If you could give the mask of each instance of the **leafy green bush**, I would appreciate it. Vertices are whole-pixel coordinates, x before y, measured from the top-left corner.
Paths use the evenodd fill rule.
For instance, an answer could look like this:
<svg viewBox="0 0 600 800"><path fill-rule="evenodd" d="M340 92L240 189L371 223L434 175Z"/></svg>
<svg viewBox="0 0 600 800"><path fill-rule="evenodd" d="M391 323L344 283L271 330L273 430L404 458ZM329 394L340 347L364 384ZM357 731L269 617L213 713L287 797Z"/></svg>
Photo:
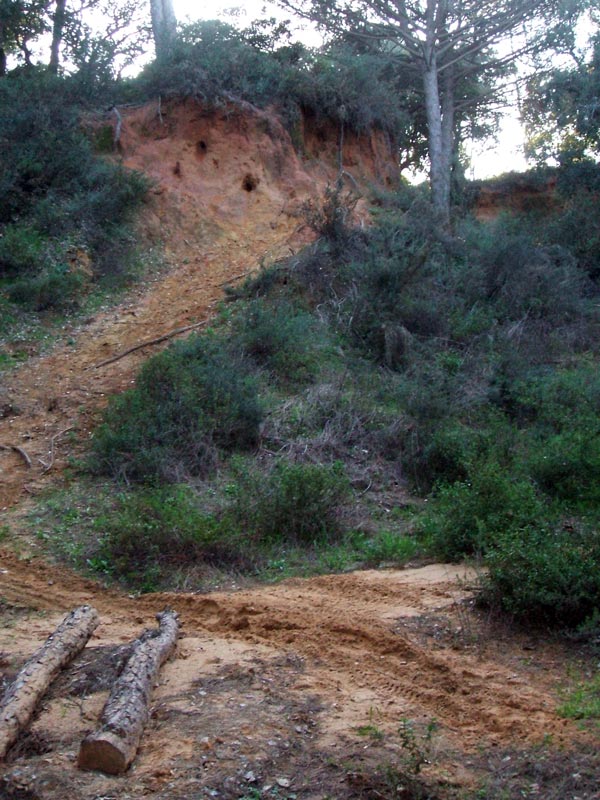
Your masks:
<svg viewBox="0 0 600 800"><path fill-rule="evenodd" d="M418 525L419 536L435 555L451 561L460 559L473 554L484 554L499 540L510 532L518 532L545 519L547 513L544 504L528 480L513 477L503 468L492 462L474 462L469 471L468 480L440 486L430 501L430 507L422 516Z"/></svg>
<svg viewBox="0 0 600 800"><path fill-rule="evenodd" d="M247 449L255 445L258 439L262 412L253 380L249 377L246 365L214 337L207 336L193 336L147 361L138 377L136 388L112 400L106 412L104 422L94 434L92 467L95 471L111 475L122 480L153 482L163 480L178 482L187 475L206 475L217 465L218 449Z"/></svg>
<svg viewBox="0 0 600 800"><path fill-rule="evenodd" d="M595 192L581 191L567 199L563 209L551 219L546 221L545 235L549 239L556 242L569 249L576 258L580 267L591 278L596 281L600 278L600 224L597 211L598 207L597 192L597 187Z"/></svg>
<svg viewBox="0 0 600 800"><path fill-rule="evenodd" d="M394 563L398 564L405 563L418 554L418 546L414 539L389 530L381 530L371 537L361 532L354 534L352 543L356 549L357 556L368 566L373 566L377 567L386 564Z"/></svg>
<svg viewBox="0 0 600 800"><path fill-rule="evenodd" d="M543 623L567 627L576 626L600 610L600 536L594 527L575 529L571 526L559 528L539 523L507 531L493 544L485 559L488 570L482 597L526 623Z"/></svg>
<svg viewBox="0 0 600 800"><path fill-rule="evenodd" d="M232 342L257 365L268 370L272 376L282 382L291 384L304 381L313 376L318 367L318 359L317 346L321 337L314 317L286 300L268 301L258 298L243 306L242 311L235 316L232 334Z"/></svg>
<svg viewBox="0 0 600 800"><path fill-rule="evenodd" d="M199 511L192 493L185 485L118 495L114 510L96 519L96 528L101 532L95 552L88 558L88 564L98 571L105 573L143 591L155 591L169 574L178 569L187 569L196 562L212 564L228 563L239 556L232 556L223 530L215 518Z"/></svg>
<svg viewBox="0 0 600 800"><path fill-rule="evenodd" d="M528 454L528 462L532 477L545 493L564 502L569 502L575 506L580 505L600 507L600 432L598 419L586 425L580 420L575 421L576 427L570 431L565 431L536 442Z"/></svg>
<svg viewBox="0 0 600 800"><path fill-rule="evenodd" d="M280 459L267 475L250 472L244 474L238 470L237 482L232 486L232 501L231 512L238 525L256 540L310 544L337 536L341 529L340 514L342 506L349 494L349 485L341 465L325 466L309 464L293 464Z"/></svg>
<svg viewBox="0 0 600 800"><path fill-rule="evenodd" d="M22 222L16 222L5 226L0 237L0 275L11 276L42 267L47 263L47 254L48 242L46 238L30 225Z"/></svg>
<svg viewBox="0 0 600 800"><path fill-rule="evenodd" d="M600 498L600 380L596 364L583 361L580 365L567 369L550 371L517 383L512 388L511 412L519 422L522 432L521 448L525 465L538 486L548 495L568 504L597 508Z"/></svg>
<svg viewBox="0 0 600 800"><path fill-rule="evenodd" d="M11 301L31 311L44 311L50 309L67 310L77 306L80 299L81 289L84 282L82 276L72 271L67 267L58 265L50 269L29 277L23 277L9 284L7 288L7 295Z"/></svg>
<svg viewBox="0 0 600 800"><path fill-rule="evenodd" d="M14 280L10 293L14 300L36 310L72 305L76 301L78 282L65 267L73 250L85 251L94 278L124 272L132 242L128 229L133 213L146 195L149 182L142 176L96 156L81 126L82 101L73 90L73 80L52 75L44 71L32 70L18 74L10 74L0 82L0 265L0 276Z"/></svg>

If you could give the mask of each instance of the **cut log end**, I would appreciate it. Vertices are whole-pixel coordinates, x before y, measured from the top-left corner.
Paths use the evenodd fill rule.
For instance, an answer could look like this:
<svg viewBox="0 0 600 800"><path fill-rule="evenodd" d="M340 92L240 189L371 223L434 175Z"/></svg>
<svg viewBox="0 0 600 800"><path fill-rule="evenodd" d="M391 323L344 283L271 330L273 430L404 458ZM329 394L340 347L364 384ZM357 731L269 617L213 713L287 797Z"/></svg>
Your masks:
<svg viewBox="0 0 600 800"><path fill-rule="evenodd" d="M126 770L135 757L143 731L149 715L149 702L152 688L161 667L175 648L179 628L178 615L169 609L157 615L160 628L147 630L136 641L127 662L118 678L104 707L97 732L89 734L82 742L77 764L81 769L101 771L110 774L121 774Z"/></svg>
<svg viewBox="0 0 600 800"><path fill-rule="evenodd" d="M125 772L135 755L135 749L131 752L127 752L120 738L109 732L104 732L103 734L90 736L82 741L78 755L77 766L83 770L96 770L107 774L118 775Z"/></svg>

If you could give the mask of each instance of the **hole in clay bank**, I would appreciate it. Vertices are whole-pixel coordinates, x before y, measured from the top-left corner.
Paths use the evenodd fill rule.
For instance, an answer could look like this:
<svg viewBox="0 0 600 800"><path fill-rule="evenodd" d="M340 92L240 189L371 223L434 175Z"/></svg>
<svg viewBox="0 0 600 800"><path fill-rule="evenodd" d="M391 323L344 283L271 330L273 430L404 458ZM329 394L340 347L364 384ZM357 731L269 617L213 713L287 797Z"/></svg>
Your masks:
<svg viewBox="0 0 600 800"><path fill-rule="evenodd" d="M199 154L205 154L208 148L207 143L203 140L199 140L197 143L196 147Z"/></svg>
<svg viewBox="0 0 600 800"><path fill-rule="evenodd" d="M248 172L244 177L242 183L242 187L244 191L250 192L254 190L258 185L260 179Z"/></svg>

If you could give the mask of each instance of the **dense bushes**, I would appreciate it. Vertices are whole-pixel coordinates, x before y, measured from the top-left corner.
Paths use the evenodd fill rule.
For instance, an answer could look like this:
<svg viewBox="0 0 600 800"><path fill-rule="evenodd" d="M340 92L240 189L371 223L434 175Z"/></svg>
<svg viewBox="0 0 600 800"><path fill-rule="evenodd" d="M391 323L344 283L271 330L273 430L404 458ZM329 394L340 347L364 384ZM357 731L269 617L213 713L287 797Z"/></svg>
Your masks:
<svg viewBox="0 0 600 800"><path fill-rule="evenodd" d="M295 464L281 458L264 473L244 461L238 461L233 465L224 496L217 502L185 485L137 489L120 493L110 507L96 517L85 555L87 567L144 591L153 591L193 574L197 577L208 571L223 569L249 572L264 569L272 559L291 548L301 548L305 551L337 541L342 533L341 519L344 504L348 498L349 487L341 465L325 466ZM362 543L365 552L375 553L376 543Z"/></svg>
<svg viewBox="0 0 600 800"><path fill-rule="evenodd" d="M329 467L311 464L296 464L279 461L266 476L249 471L245 473L238 472L238 479L232 490L234 500L232 511L235 520L250 536L267 541L281 540L306 545L325 538L335 538L341 531L339 510L349 493L349 485L340 463Z"/></svg>
<svg viewBox="0 0 600 800"><path fill-rule="evenodd" d="M563 627L579 625L600 612L600 537L596 526L550 525L539 519L533 525L517 530L513 528L503 532L489 549L486 559L488 574L484 580L483 599L503 609L523 622L538 624L542 623Z"/></svg>
<svg viewBox="0 0 600 800"><path fill-rule="evenodd" d="M600 407L596 360L598 343L598 294L584 244L570 248L571 240L559 242L554 231L543 230L538 219L506 217L485 225L468 220L458 223L455 237L438 236L420 197L414 204L380 212L378 224L335 251L325 242L297 265L290 278L310 287L314 301L327 305L340 333L364 356L382 366L387 374L387 402L397 408L396 451L405 479L420 492L429 492L428 507L415 525L422 544L438 557L454 560L478 554L490 568L485 597L521 619L563 625L576 624L599 607L598 583L589 575L600 570L600 553L597 534L600 437ZM558 231L573 209L569 205L555 221ZM557 579L563 552L566 574Z"/></svg>
<svg viewBox="0 0 600 800"><path fill-rule="evenodd" d="M235 98L248 101L263 107L276 104L293 135L302 109L311 113L318 119L343 123L351 130L363 132L377 126L399 140L408 140L407 131L414 125L411 115L398 104L390 104L389 97L396 92L396 77L388 60L374 53L359 53L348 44L339 43L328 50L312 51L298 43L288 44L285 27L279 26L261 31L251 27L243 32L219 21L205 21L183 26L172 56L147 66L137 85L139 90L149 95L196 97L206 103L219 104Z"/></svg>
<svg viewBox="0 0 600 800"><path fill-rule="evenodd" d="M318 347L319 342L325 343L325 332L322 325L309 313L300 309L285 298L273 298L268 301L263 298L256 298L243 307L235 316L233 321L231 343L258 367L268 371L271 377L281 383L297 384L310 379L319 368L319 356Z"/></svg>
<svg viewBox="0 0 600 800"><path fill-rule="evenodd" d="M431 549L446 560L459 560L467 555L484 554L507 533L520 531L543 520L545 515L545 509L533 486L528 480L512 476L496 462L474 463L469 471L467 480L442 485L433 496L433 508L424 514L421 521L420 532Z"/></svg>
<svg viewBox="0 0 600 800"><path fill-rule="evenodd" d="M210 564L220 564L225 557L218 522L211 516L200 511L190 490L183 486L166 489L154 489L119 495L113 510L96 518L96 528L101 532L88 556L88 563L93 569L121 580L143 591L151 591L157 589L165 577L200 560Z"/></svg>
<svg viewBox="0 0 600 800"><path fill-rule="evenodd" d="M134 389L112 400L103 424L95 433L93 449L93 469L127 481L181 481L185 476L205 476L216 466L219 449L246 449L256 444L263 412L259 400L255 383L249 375L246 365L219 341L209 336L194 336L148 361L141 371Z"/></svg>
<svg viewBox="0 0 600 800"><path fill-rule="evenodd" d="M126 272L131 242L127 224L146 193L148 183L143 177L97 157L81 128L81 99L73 91L69 80L33 70L3 78L0 84L0 275L11 301L30 309L67 308L77 304L85 279L107 276L114 278Z"/></svg>

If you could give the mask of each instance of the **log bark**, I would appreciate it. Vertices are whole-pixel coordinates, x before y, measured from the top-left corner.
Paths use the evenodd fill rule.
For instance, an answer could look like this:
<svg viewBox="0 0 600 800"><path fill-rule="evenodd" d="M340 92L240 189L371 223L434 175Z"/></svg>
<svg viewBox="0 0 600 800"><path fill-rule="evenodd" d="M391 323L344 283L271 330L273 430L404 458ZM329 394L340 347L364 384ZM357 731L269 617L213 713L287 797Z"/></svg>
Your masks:
<svg viewBox="0 0 600 800"><path fill-rule="evenodd" d="M143 731L149 717L149 704L151 691L160 669L175 648L179 627L178 616L174 611L166 610L157 616L159 630L146 630L135 644L133 652L116 682L101 715L99 728L85 738L80 747L77 764L80 769L96 770L109 774L121 774L126 770L135 757Z"/></svg>
<svg viewBox="0 0 600 800"><path fill-rule="evenodd" d="M27 662L6 692L0 706L0 759L4 759L5 755L16 740L20 732L30 721L37 705L58 673L82 650L99 623L99 618L96 610L89 606L81 606L70 613L46 642Z"/></svg>

